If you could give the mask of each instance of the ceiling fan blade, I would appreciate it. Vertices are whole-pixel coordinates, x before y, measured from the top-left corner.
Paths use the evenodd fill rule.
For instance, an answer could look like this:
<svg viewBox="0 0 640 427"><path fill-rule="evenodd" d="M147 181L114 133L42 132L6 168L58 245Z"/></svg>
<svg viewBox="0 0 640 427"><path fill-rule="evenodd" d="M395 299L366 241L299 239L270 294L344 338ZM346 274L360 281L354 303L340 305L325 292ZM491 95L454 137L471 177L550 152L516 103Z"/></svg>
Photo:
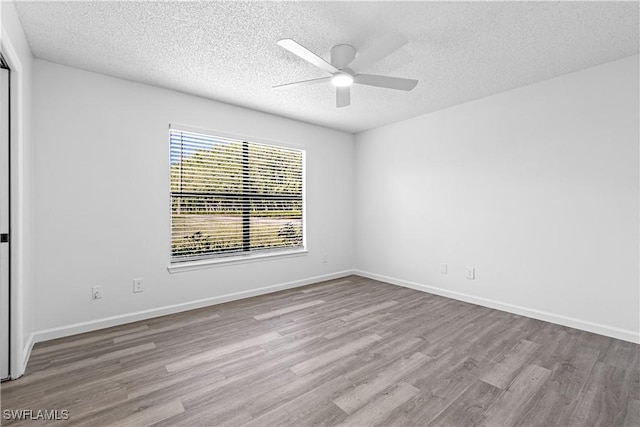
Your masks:
<svg viewBox="0 0 640 427"><path fill-rule="evenodd" d="M337 87L336 90L336 105L338 108L348 106L350 105L350 87Z"/></svg>
<svg viewBox="0 0 640 427"><path fill-rule="evenodd" d="M323 78L313 79L285 84L273 86L273 89L281 90L312 85L319 83L331 81L331 77L325 77Z"/></svg>
<svg viewBox="0 0 640 427"><path fill-rule="evenodd" d="M335 73L339 71L338 69L321 58L309 50L298 43L291 39L282 39L277 42L277 44L298 56L312 64L330 73Z"/></svg>
<svg viewBox="0 0 640 427"><path fill-rule="evenodd" d="M359 74L354 77L354 83L385 88L409 91L416 87L418 80L386 76L366 74Z"/></svg>
<svg viewBox="0 0 640 427"><path fill-rule="evenodd" d="M363 69L373 64L408 43L408 39L402 35L396 34L392 34L385 37L373 46L360 54L347 66L353 70L358 70Z"/></svg>

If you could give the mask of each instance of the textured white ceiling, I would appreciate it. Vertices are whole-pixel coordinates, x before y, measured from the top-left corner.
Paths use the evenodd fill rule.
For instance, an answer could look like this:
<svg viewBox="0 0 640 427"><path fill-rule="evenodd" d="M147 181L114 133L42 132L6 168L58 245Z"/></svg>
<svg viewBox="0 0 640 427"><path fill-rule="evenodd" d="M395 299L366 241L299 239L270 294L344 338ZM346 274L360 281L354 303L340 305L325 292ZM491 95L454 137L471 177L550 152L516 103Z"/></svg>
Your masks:
<svg viewBox="0 0 640 427"><path fill-rule="evenodd" d="M100 73L168 88L354 133L440 109L638 53L639 37L639 10L637 2L294 2L97 2L19 2L16 7L34 55L39 58ZM271 90L273 85L327 76L323 72L276 45L277 39L292 38L327 60L332 46L343 43L352 44L358 49L367 48L379 38L394 31L408 37L409 44L363 72L419 79L420 83L411 93L364 86L352 87L352 106L339 109L335 107L334 88L329 84L284 91Z"/></svg>

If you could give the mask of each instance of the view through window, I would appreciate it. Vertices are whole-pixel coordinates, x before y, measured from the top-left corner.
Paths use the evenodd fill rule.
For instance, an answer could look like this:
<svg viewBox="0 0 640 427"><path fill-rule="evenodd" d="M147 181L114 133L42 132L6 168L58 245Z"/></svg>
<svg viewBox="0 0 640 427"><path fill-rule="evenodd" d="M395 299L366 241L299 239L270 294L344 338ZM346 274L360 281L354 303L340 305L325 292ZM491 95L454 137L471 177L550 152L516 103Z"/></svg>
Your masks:
<svg viewBox="0 0 640 427"><path fill-rule="evenodd" d="M171 217L171 256L173 262L252 253L273 250L298 249L303 246L303 172L304 151L242 140L235 140L179 130L170 129Z"/></svg>

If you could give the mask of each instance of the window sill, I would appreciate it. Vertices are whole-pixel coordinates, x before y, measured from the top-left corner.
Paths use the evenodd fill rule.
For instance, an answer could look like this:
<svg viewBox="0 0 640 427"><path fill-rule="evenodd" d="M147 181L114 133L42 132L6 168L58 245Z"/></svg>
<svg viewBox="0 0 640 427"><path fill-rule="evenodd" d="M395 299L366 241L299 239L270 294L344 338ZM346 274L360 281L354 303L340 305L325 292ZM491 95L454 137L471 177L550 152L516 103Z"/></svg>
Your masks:
<svg viewBox="0 0 640 427"><path fill-rule="evenodd" d="M223 258L219 258L194 261L190 261L172 264L167 267L167 270L172 273L202 269L215 267L249 263L269 260L281 258L285 258L305 256L308 254L308 250L304 249L297 249L299 250L277 252L258 254L243 255Z"/></svg>

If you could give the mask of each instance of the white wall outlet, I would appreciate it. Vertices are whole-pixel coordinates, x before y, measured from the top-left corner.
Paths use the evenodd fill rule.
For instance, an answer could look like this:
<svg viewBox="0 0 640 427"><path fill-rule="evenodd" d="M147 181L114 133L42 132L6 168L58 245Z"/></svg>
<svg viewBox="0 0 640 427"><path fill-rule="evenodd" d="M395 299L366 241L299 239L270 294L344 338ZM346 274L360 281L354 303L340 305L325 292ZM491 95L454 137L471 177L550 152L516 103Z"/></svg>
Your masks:
<svg viewBox="0 0 640 427"><path fill-rule="evenodd" d="M136 293L142 292L144 291L143 287L143 283L144 279L142 278L135 278L137 279L133 279L133 292Z"/></svg>
<svg viewBox="0 0 640 427"><path fill-rule="evenodd" d="M327 253L322 253L322 263L328 263Z"/></svg>
<svg viewBox="0 0 640 427"><path fill-rule="evenodd" d="M447 263L443 263L441 264L440 273L444 275L448 274L448 267Z"/></svg>
<svg viewBox="0 0 640 427"><path fill-rule="evenodd" d="M476 279L475 278L475 268L473 267L467 267L466 270L467 270L467 274L466 278L472 280Z"/></svg>
<svg viewBox="0 0 640 427"><path fill-rule="evenodd" d="M102 299L103 297L103 290L102 286L93 286L92 289L92 300Z"/></svg>

